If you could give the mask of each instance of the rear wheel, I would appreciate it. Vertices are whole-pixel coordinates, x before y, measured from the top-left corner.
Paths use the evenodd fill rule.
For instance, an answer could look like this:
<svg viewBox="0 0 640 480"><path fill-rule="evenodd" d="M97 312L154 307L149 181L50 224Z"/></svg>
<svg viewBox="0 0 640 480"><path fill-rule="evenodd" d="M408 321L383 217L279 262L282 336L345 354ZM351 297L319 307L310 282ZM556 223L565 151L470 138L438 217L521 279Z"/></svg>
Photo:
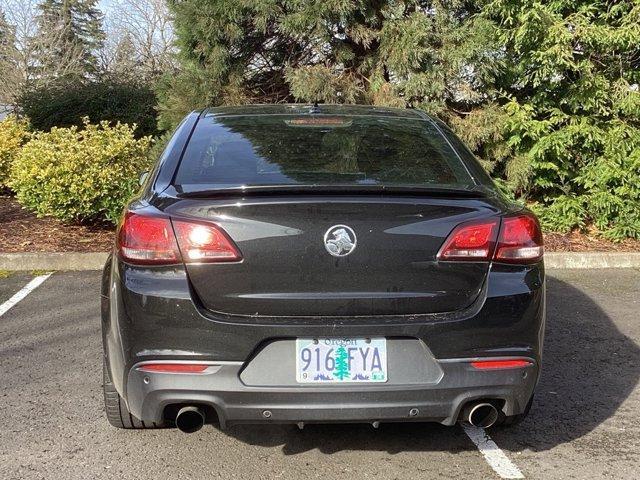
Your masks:
<svg viewBox="0 0 640 480"><path fill-rule="evenodd" d="M105 411L108 420L111 425L117 428L128 429L147 429L162 428L164 424L160 424L153 422L143 422L130 413L124 401L115 388L112 382L105 362L103 360L103 384Z"/></svg>

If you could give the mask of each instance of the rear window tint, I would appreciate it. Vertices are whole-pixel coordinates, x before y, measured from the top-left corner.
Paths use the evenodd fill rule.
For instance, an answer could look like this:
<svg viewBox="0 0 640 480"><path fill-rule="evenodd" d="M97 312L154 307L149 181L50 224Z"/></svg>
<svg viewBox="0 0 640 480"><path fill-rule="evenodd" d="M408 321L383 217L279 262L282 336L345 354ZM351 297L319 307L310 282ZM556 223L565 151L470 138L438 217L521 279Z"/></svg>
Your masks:
<svg viewBox="0 0 640 480"><path fill-rule="evenodd" d="M481 165L476 157L466 145L450 130L448 126L441 121L436 119L435 121L438 125L441 131L465 163L466 167L469 169L475 180L479 183L489 187L495 187L489 175Z"/></svg>
<svg viewBox="0 0 640 480"><path fill-rule="evenodd" d="M402 119L388 117L308 115L304 116L272 115L207 117L200 120L187 147L175 178L176 186L205 185L209 188L225 188L241 186L296 185L369 185L418 186L472 186L476 184L467 169L445 139L430 122L422 120Z"/></svg>

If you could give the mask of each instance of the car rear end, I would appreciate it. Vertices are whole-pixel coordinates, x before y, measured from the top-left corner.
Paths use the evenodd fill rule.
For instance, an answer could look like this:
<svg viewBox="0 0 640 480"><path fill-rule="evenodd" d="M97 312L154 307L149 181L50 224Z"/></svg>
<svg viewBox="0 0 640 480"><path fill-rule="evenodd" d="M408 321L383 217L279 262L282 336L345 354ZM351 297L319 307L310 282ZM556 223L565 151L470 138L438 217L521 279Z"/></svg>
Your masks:
<svg viewBox="0 0 640 480"><path fill-rule="evenodd" d="M435 421L449 425L471 416L484 425L525 413L539 375L544 319L544 273L540 229L534 215L503 199L469 152L446 127L417 112L365 108L295 106L215 110L192 114L182 124L139 197L128 206L118 233L118 241L103 281L103 329L107 372L126 409L134 418L159 424L176 421L184 426L217 420L221 426L251 422L346 422Z"/></svg>

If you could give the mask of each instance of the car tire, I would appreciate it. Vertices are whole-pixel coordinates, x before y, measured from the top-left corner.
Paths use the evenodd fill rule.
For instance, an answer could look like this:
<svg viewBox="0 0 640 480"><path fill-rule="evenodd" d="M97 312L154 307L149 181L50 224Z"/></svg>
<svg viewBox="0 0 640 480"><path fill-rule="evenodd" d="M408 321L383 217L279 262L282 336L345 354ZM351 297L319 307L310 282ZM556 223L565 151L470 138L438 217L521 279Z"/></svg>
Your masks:
<svg viewBox="0 0 640 480"><path fill-rule="evenodd" d="M124 401L115 388L112 382L105 362L103 362L103 385L105 412L109 423L116 428L127 429L150 429L161 428L165 425L152 422L145 422L138 419L130 413Z"/></svg>

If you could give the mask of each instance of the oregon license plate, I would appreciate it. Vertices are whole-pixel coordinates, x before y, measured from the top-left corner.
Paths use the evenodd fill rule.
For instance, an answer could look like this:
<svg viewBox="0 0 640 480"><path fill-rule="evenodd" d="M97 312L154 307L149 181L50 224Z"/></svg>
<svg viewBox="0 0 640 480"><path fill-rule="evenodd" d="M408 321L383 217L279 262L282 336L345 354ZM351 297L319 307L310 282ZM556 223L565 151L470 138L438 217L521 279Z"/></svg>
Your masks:
<svg viewBox="0 0 640 480"><path fill-rule="evenodd" d="M302 338L296 340L296 375L298 383L350 383L387 382L387 361L386 338Z"/></svg>

